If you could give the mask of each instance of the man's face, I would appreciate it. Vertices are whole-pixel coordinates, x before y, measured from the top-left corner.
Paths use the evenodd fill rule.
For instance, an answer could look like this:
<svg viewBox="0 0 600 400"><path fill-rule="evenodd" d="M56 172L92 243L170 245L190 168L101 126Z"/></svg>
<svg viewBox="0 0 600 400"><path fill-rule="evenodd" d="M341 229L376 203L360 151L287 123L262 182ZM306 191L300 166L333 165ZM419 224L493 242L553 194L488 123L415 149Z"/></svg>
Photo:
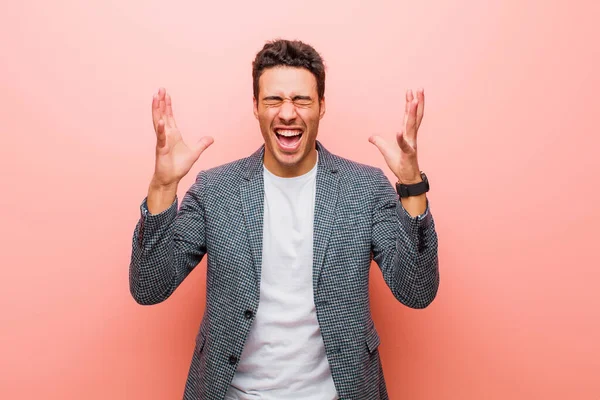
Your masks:
<svg viewBox="0 0 600 400"><path fill-rule="evenodd" d="M254 98L254 113L259 122L261 131L265 142L265 154L264 163L268 170L276 175L288 177L301 175L309 171L315 164L317 155L315 147L319 123L325 112L325 104L324 99L318 100L317 84L316 79L312 73L304 68L284 67L275 67L264 70L259 79L259 89L258 98Z"/></svg>

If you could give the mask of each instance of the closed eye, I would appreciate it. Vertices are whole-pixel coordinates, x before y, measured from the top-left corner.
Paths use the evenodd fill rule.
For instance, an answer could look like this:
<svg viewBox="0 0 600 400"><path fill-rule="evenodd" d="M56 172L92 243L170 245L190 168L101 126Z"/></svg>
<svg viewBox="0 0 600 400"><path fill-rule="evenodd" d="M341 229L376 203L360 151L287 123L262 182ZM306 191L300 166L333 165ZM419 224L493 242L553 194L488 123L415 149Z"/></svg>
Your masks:
<svg viewBox="0 0 600 400"><path fill-rule="evenodd" d="M272 106L280 104L283 100L281 97L275 96L269 96L262 99L264 104Z"/></svg>
<svg viewBox="0 0 600 400"><path fill-rule="evenodd" d="M292 98L293 103L298 106L309 106L313 104L313 99L309 96L305 96L297 95ZM263 98L263 103L268 106L279 106L283 103L284 99L278 96L268 96Z"/></svg>

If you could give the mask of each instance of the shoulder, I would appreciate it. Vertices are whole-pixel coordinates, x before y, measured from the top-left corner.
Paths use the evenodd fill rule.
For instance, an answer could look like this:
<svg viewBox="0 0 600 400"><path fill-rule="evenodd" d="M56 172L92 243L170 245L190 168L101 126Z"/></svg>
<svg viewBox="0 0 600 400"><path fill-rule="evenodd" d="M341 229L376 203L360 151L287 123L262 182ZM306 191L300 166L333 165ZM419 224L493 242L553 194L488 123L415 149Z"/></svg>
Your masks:
<svg viewBox="0 0 600 400"><path fill-rule="evenodd" d="M245 170L245 167L250 157L238 159L227 163L216 166L200 171L197 176L197 179L202 180L207 185L209 185L226 181L241 179Z"/></svg>
<svg viewBox="0 0 600 400"><path fill-rule="evenodd" d="M389 181L381 168L351 160L347 158L332 154L338 169L345 180L354 181L367 181L371 182L376 181Z"/></svg>
<svg viewBox="0 0 600 400"><path fill-rule="evenodd" d="M195 181L190 190L198 193L204 198L213 200L218 199L228 198L236 195L243 180L243 176L244 166L246 158L242 158L212 167L204 169L197 173Z"/></svg>
<svg viewBox="0 0 600 400"><path fill-rule="evenodd" d="M352 160L332 153L328 156L332 158L340 176L340 190L346 195L353 198L371 199L384 197L387 198L395 198L396 192L392 182L381 168Z"/></svg>

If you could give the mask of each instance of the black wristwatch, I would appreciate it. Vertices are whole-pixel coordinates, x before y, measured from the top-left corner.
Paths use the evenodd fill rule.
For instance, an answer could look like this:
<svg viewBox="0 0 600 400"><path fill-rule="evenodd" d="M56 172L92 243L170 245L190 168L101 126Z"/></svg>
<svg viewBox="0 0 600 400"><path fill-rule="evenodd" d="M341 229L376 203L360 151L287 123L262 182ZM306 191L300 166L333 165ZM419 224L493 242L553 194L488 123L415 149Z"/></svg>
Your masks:
<svg viewBox="0 0 600 400"><path fill-rule="evenodd" d="M408 185L400 183L396 183L396 188L397 192L402 199L407 197L420 195L429 191L430 187L429 182L425 173L421 172L422 182L417 183Z"/></svg>

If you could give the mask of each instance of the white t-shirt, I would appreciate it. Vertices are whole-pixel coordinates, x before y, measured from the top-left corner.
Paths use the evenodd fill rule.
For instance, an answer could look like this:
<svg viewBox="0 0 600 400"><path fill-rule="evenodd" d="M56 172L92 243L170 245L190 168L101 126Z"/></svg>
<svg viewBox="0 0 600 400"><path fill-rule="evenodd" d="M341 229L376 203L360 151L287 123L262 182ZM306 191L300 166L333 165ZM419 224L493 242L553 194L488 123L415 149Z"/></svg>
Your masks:
<svg viewBox="0 0 600 400"><path fill-rule="evenodd" d="M264 186L265 190L262 265L259 306L231 386L225 400L292 400L330 400L338 398L333 381L317 319L314 302L312 281L313 269L313 227L317 164L313 169L302 176L290 178L281 178L264 169Z"/></svg>

